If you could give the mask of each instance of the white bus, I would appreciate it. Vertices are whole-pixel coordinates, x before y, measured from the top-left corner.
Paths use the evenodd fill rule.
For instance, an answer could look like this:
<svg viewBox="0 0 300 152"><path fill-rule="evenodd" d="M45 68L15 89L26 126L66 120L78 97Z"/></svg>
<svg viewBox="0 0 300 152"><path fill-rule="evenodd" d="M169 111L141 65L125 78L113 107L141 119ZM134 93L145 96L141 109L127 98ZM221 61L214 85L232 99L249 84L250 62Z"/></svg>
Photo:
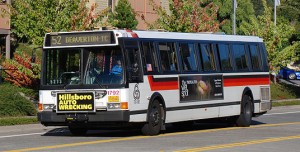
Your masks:
<svg viewBox="0 0 300 152"><path fill-rule="evenodd" d="M39 108L38 119L44 126L68 126L73 135L83 135L90 129L106 128L111 129L117 127L137 126L141 128L143 135L156 135L166 128L166 124L171 123L199 120L213 118L224 118L237 126L242 126L246 127L250 125L252 117L260 115L271 109L270 92L270 83L266 49L262 39L258 37L210 34L145 31L117 30L107 30L103 31L63 32L46 34L44 42L43 52L41 82L39 94Z"/></svg>

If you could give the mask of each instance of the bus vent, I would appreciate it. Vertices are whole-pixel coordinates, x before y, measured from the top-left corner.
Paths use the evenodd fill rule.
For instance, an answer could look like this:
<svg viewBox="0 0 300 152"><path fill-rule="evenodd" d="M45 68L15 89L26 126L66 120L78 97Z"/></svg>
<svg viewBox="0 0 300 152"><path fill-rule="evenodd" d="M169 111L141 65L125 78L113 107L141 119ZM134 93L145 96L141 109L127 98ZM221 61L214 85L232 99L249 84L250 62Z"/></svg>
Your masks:
<svg viewBox="0 0 300 152"><path fill-rule="evenodd" d="M270 88L266 87L259 88L262 90L260 90L261 94L261 101L270 101Z"/></svg>

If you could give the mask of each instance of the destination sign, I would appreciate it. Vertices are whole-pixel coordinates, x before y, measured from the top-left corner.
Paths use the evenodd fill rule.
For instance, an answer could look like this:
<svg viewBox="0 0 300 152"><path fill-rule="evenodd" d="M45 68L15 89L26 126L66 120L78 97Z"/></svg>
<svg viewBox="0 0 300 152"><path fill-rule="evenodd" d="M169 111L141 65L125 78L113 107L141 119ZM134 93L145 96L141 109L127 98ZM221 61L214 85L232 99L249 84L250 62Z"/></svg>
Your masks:
<svg viewBox="0 0 300 152"><path fill-rule="evenodd" d="M113 32L109 31L99 31L95 32L84 32L64 33L55 33L47 34L46 37L45 46L48 47L70 46L90 45L112 44L116 43L115 42L113 35Z"/></svg>

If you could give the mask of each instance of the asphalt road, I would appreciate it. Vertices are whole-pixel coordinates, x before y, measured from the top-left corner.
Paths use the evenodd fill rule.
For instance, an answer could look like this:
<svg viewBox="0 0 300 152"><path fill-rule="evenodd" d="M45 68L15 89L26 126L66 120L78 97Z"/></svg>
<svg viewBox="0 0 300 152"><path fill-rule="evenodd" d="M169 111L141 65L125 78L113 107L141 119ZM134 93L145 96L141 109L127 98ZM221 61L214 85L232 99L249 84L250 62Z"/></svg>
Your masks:
<svg viewBox="0 0 300 152"><path fill-rule="evenodd" d="M279 82L282 83L283 83L296 86L300 87L300 80L289 80L283 79L279 79Z"/></svg>
<svg viewBox="0 0 300 152"><path fill-rule="evenodd" d="M71 136L67 128L48 127L44 127L38 124L3 127L0 127L0 151L61 151L59 152L70 151L74 152L77 151L98 151L105 152L109 151L136 152L142 152L146 151L153 152L168 152L172 151L183 152L206 151L222 152L259 151L263 152L270 151L274 152L291 151L299 151L300 145L300 106L294 106L290 107L283 107L275 108L267 114L257 118L254 118L251 127L244 128L234 127L228 127L224 124L216 123L214 124L200 123L185 129L180 129L170 125L166 133L156 136L142 136L139 130L130 130L100 131L102 130L89 131L87 136L81 137Z"/></svg>

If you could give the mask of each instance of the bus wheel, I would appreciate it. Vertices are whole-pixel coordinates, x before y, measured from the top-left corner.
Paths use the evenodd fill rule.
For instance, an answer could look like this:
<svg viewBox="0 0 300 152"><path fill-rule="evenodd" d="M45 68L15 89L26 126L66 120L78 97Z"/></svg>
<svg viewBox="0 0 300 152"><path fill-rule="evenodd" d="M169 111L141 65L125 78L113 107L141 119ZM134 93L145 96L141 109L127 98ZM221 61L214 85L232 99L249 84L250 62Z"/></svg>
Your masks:
<svg viewBox="0 0 300 152"><path fill-rule="evenodd" d="M158 101L159 100L154 100L151 104L148 110L148 114L147 119L148 117L148 121L142 128L142 133L145 135L151 135L149 136L158 135L160 133L161 127L163 123L163 117L162 119L163 113L163 109Z"/></svg>
<svg viewBox="0 0 300 152"><path fill-rule="evenodd" d="M69 126L69 129L72 134L76 136L79 136L86 135L87 131L88 131L87 128L83 127L77 127Z"/></svg>
<svg viewBox="0 0 300 152"><path fill-rule="evenodd" d="M243 95L241 105L241 113L239 117L237 118L236 125L239 127L249 127L251 123L252 119L252 115L253 109L252 100L250 96L248 95Z"/></svg>

